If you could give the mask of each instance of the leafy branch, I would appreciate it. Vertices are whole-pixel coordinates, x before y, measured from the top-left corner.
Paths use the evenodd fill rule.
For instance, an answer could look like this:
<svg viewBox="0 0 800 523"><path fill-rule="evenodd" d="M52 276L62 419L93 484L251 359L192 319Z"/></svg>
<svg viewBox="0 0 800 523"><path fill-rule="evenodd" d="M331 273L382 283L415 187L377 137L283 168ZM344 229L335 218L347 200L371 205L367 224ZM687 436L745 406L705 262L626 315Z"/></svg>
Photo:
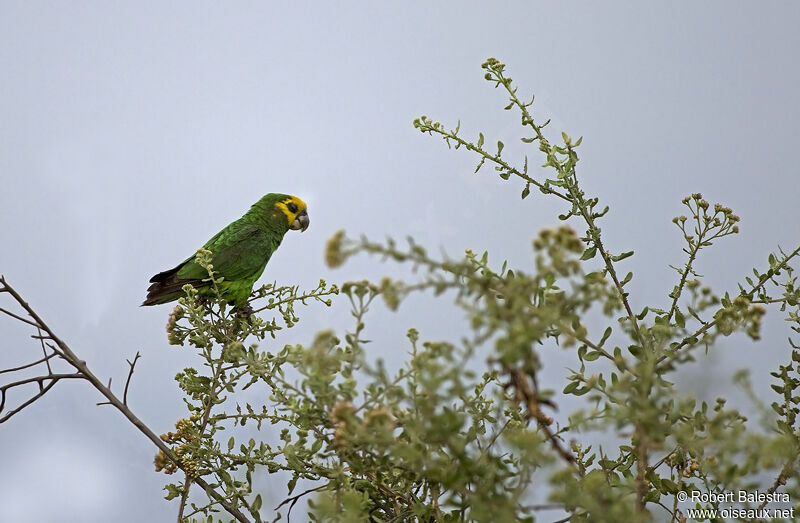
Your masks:
<svg viewBox="0 0 800 523"><path fill-rule="evenodd" d="M692 215L673 220L685 236L687 260L671 293L668 310L647 307L635 314L624 287L634 275L618 276L616 264L634 253L612 254L602 242L598 220L608 212L608 207L599 208L599 198L587 196L580 187L576 171L578 145L564 132L561 145L552 145L543 131L549 122L537 124L530 111L533 101L523 103L500 61L490 59L483 63L486 79L507 92L509 102L505 109L519 109L522 125L534 133L521 139L525 143L537 143L545 158L544 167L556 171L552 178L538 179L529 172L527 155L520 169L502 157L504 144L498 141L496 153L486 147L483 132L474 143L461 137L461 121L451 130L426 116L415 119L414 126L423 133L441 136L448 146L475 152L479 157L476 173L488 162L504 181L513 175L524 182L522 198L529 196L531 187L570 203L570 209L558 218L579 217L587 227L585 235L577 240L579 260L569 258L575 251L566 231L542 234L533 244L537 254L535 272L489 268L486 252L481 257L468 250L463 260L434 260L411 239L407 249L401 249L390 239L384 245L364 238L355 242L339 232L329 241L325 259L334 268L358 253L368 253L425 271L413 284L385 277L376 288L393 311L410 293L431 290L438 296L452 290L457 304L465 309L475 336L462 341L471 348L493 341L494 351L487 361L509 377L501 401L516 401L524 407L527 419L537 420L537 431L568 468L553 479L554 496L575 518L601 512L611 520L643 519L651 502L678 518L682 516L676 502L671 508L658 499L692 487L694 478L708 485L717 480L733 489L753 467L732 473L722 465L748 453L747 445L762 448L772 442L783 449L787 442L754 434L741 444L729 436L744 430L745 419L734 409L727 409L719 401L711 413L705 403L698 409L695 401L680 397L665 375L691 359L686 348L713 344L717 336L742 331L757 340L765 304L796 308L800 298L790 267L799 251L770 255L768 272L755 271L736 297L716 297L710 289L701 285L694 267L699 251L721 238L738 232L738 218L727 206L709 204L697 193L683 200ZM595 407L572 414L569 424L550 432L551 418L540 408L554 406L552 391L538 391L536 376L543 365L538 353L549 339L567 347L577 343L580 368L573 372L561 394L585 396ZM564 434L600 428L631 426L628 442L622 441L617 459L601 453L597 466L591 467L597 456L585 445L560 446ZM626 348L610 325L595 343L583 323L589 304L602 304L601 310L608 315L620 307L626 311L620 322L631 339ZM707 448L718 447L719 463L700 461L700 448L691 438L704 441ZM619 488L633 494L631 505L607 505ZM584 273L580 266L600 254L602 269ZM767 294L767 283L785 288L779 297ZM790 379L781 390L796 391L800 384ZM692 301L683 309L680 299L688 288ZM792 446L784 472L797 457L797 449ZM787 281L780 283L775 279L784 270L790 275ZM701 325L693 332L686 324L691 318ZM791 322L800 318L793 308L787 313ZM707 309L713 310L713 318L702 319ZM783 471L775 485L785 484ZM598 367L597 359L614 367Z"/></svg>
<svg viewBox="0 0 800 523"><path fill-rule="evenodd" d="M588 227L584 240L588 246L584 254L584 259L590 259L599 253L604 263L605 270L611 277L617 289L629 322L637 340L644 347L645 340L639 331L638 321L628 301L628 295L623 288L633 275L629 273L623 281L619 279L614 264L632 255L632 251L613 256L606 249L601 239L601 230L595 221L609 212L607 207L600 211L596 210L598 198L586 198L579 185L575 170L578 159L576 148L582 143L582 137L574 142L566 133L562 133L563 145L552 145L542 133L549 120L540 125L536 123L529 110L534 101L524 102L517 97L517 87L512 87L512 79L505 75L505 65L491 57L481 65L486 72L485 79L506 90L510 98L506 110L516 107L520 110L522 125L533 130L534 136L521 138L524 143L539 142L539 150L545 155L546 161L543 166L556 170L556 178L538 181L528 175L528 164L526 155L522 171L513 167L500 158L504 145L499 140L497 154L493 155L483 149L483 133L479 134L478 142L473 144L458 137L460 123L453 131L446 131L442 125L425 116L415 119L414 126L422 132L430 134L435 132L443 136L449 145L451 140L456 141L456 148L462 147L478 152L482 156L477 171L487 159L496 164L495 168L505 181L513 174L527 182L521 195L523 199L529 195L531 184L545 194L552 194L572 204L570 210L558 218L565 220L572 216L580 216Z"/></svg>
<svg viewBox="0 0 800 523"><path fill-rule="evenodd" d="M731 209L718 204L713 205L713 213L709 213L709 204L700 193L695 193L690 197L685 197L682 202L689 210L693 218L693 228L691 232L686 231L687 216L674 217L673 221L681 231L688 246L682 250L688 255L688 260L683 269L673 268L680 274L680 281L670 294L673 300L666 318L667 322L671 320L674 314L681 315L677 305L689 275L700 276L693 270L693 264L701 248L711 246L713 241L726 236L738 233L738 225L739 217L735 215ZM683 321L678 317L678 324Z"/></svg>

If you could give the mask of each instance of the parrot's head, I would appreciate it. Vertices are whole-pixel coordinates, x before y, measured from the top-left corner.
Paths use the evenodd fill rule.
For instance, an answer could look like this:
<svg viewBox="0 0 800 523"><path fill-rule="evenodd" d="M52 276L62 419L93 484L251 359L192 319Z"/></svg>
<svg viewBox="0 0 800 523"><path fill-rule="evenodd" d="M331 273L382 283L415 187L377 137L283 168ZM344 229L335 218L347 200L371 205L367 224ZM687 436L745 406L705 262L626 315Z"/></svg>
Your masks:
<svg viewBox="0 0 800 523"><path fill-rule="evenodd" d="M289 229L294 230L299 230L303 233L309 226L310 222L307 210L307 206L305 202L296 196L286 196L275 203L275 205L282 213L286 215L289 225Z"/></svg>

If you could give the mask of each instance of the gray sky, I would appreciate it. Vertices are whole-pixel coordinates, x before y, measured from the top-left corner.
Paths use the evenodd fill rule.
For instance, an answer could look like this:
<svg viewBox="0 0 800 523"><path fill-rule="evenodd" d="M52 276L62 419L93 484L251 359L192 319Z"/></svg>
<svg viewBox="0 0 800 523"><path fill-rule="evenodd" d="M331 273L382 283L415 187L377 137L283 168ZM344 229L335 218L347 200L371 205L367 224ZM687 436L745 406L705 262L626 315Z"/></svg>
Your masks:
<svg viewBox="0 0 800 523"><path fill-rule="evenodd" d="M530 239L565 209L536 193L521 202L519 183L498 180L489 168L473 176L474 159L412 129L411 119L424 113L451 126L460 118L465 135L505 140L509 159L537 151L519 143L518 115L501 111L506 99L482 79L481 62L492 55L506 62L522 93L537 93L534 115L554 120L548 130L584 136L579 173L586 190L613 208L603 225L607 244L614 252L635 249L633 299L637 310L653 299L662 305L675 280L668 264L682 264L680 237L669 219L684 212L679 199L695 190L734 209L742 217L741 235L727 239L703 257L698 267L719 290L731 289L754 265L764 267L767 251L798 244L797 165L799 5L789 1L747 5L741 2L490 3L486 2L321 3L209 2L36 2L3 0L0 13L0 271L99 376L124 382L127 358L142 351L130 395L131 407L157 432L166 432L185 412L172 376L195 361L189 351L167 346L163 328L170 307L139 308L150 276L181 261L266 192L292 192L308 201L312 227L302 235L289 233L262 279L313 286L320 277L336 282L391 273L395 268L363 257L334 272L323 266L324 242L338 229L375 238L412 236L433 250L457 255L469 246L520 267L531 266ZM100 397L84 383L60 383L48 396L0 428L0 520L20 522L69 521L161 521L174 519L176 504L162 500L164 476L153 472L154 447L110 408L94 406ZM686 370L685 379L715 374L724 387L731 368L752 367L756 389L767 395L766 372L785 361L787 328L776 314L765 324L775 332L756 345L739 338L724 340L719 350ZM405 347L399 336L413 324L428 338L448 337L460 327L460 316L421 296L395 315L377 306L368 326L388 339L376 355L400 363ZM344 299L331 310L313 306L279 343L308 342L319 328L351 326ZM35 350L21 326L0 317L0 367L16 366ZM560 371L571 361L556 353L553 365ZM273 488L281 500L284 481Z"/></svg>

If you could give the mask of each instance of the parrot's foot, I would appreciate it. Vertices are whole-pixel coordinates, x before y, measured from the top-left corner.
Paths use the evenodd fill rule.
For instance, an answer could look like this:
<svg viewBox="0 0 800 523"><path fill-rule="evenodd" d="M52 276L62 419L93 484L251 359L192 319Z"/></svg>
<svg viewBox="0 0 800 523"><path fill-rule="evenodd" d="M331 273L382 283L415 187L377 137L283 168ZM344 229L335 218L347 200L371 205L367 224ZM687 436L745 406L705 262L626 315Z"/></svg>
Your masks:
<svg viewBox="0 0 800 523"><path fill-rule="evenodd" d="M198 304L204 307L208 306L209 302L209 301L208 297L201 295L197 295L195 299Z"/></svg>
<svg viewBox="0 0 800 523"><path fill-rule="evenodd" d="M252 316L254 313L252 306L248 303L243 304L245 305L235 307L234 310L235 315L240 318L246 319L248 324L252 325Z"/></svg>

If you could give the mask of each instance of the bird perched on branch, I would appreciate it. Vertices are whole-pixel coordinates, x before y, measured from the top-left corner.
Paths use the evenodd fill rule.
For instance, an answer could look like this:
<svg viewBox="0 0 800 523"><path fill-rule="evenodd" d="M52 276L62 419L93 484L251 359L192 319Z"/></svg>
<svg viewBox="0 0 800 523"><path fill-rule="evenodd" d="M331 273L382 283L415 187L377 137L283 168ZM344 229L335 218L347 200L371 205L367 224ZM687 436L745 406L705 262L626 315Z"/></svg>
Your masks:
<svg viewBox="0 0 800 523"><path fill-rule="evenodd" d="M221 296L236 307L244 307L252 291L254 284L263 272L268 261L280 244L286 232L291 229L305 231L310 224L306 205L300 198L284 194L269 193L255 203L243 217L231 223L208 241L203 247L211 252L211 263L216 276L225 278L217 285ZM190 284L195 287L201 296L214 296L207 269L196 262L194 254L174 268L157 274L151 278L147 296L142 305L146 306L166 303L184 296L183 285Z"/></svg>

